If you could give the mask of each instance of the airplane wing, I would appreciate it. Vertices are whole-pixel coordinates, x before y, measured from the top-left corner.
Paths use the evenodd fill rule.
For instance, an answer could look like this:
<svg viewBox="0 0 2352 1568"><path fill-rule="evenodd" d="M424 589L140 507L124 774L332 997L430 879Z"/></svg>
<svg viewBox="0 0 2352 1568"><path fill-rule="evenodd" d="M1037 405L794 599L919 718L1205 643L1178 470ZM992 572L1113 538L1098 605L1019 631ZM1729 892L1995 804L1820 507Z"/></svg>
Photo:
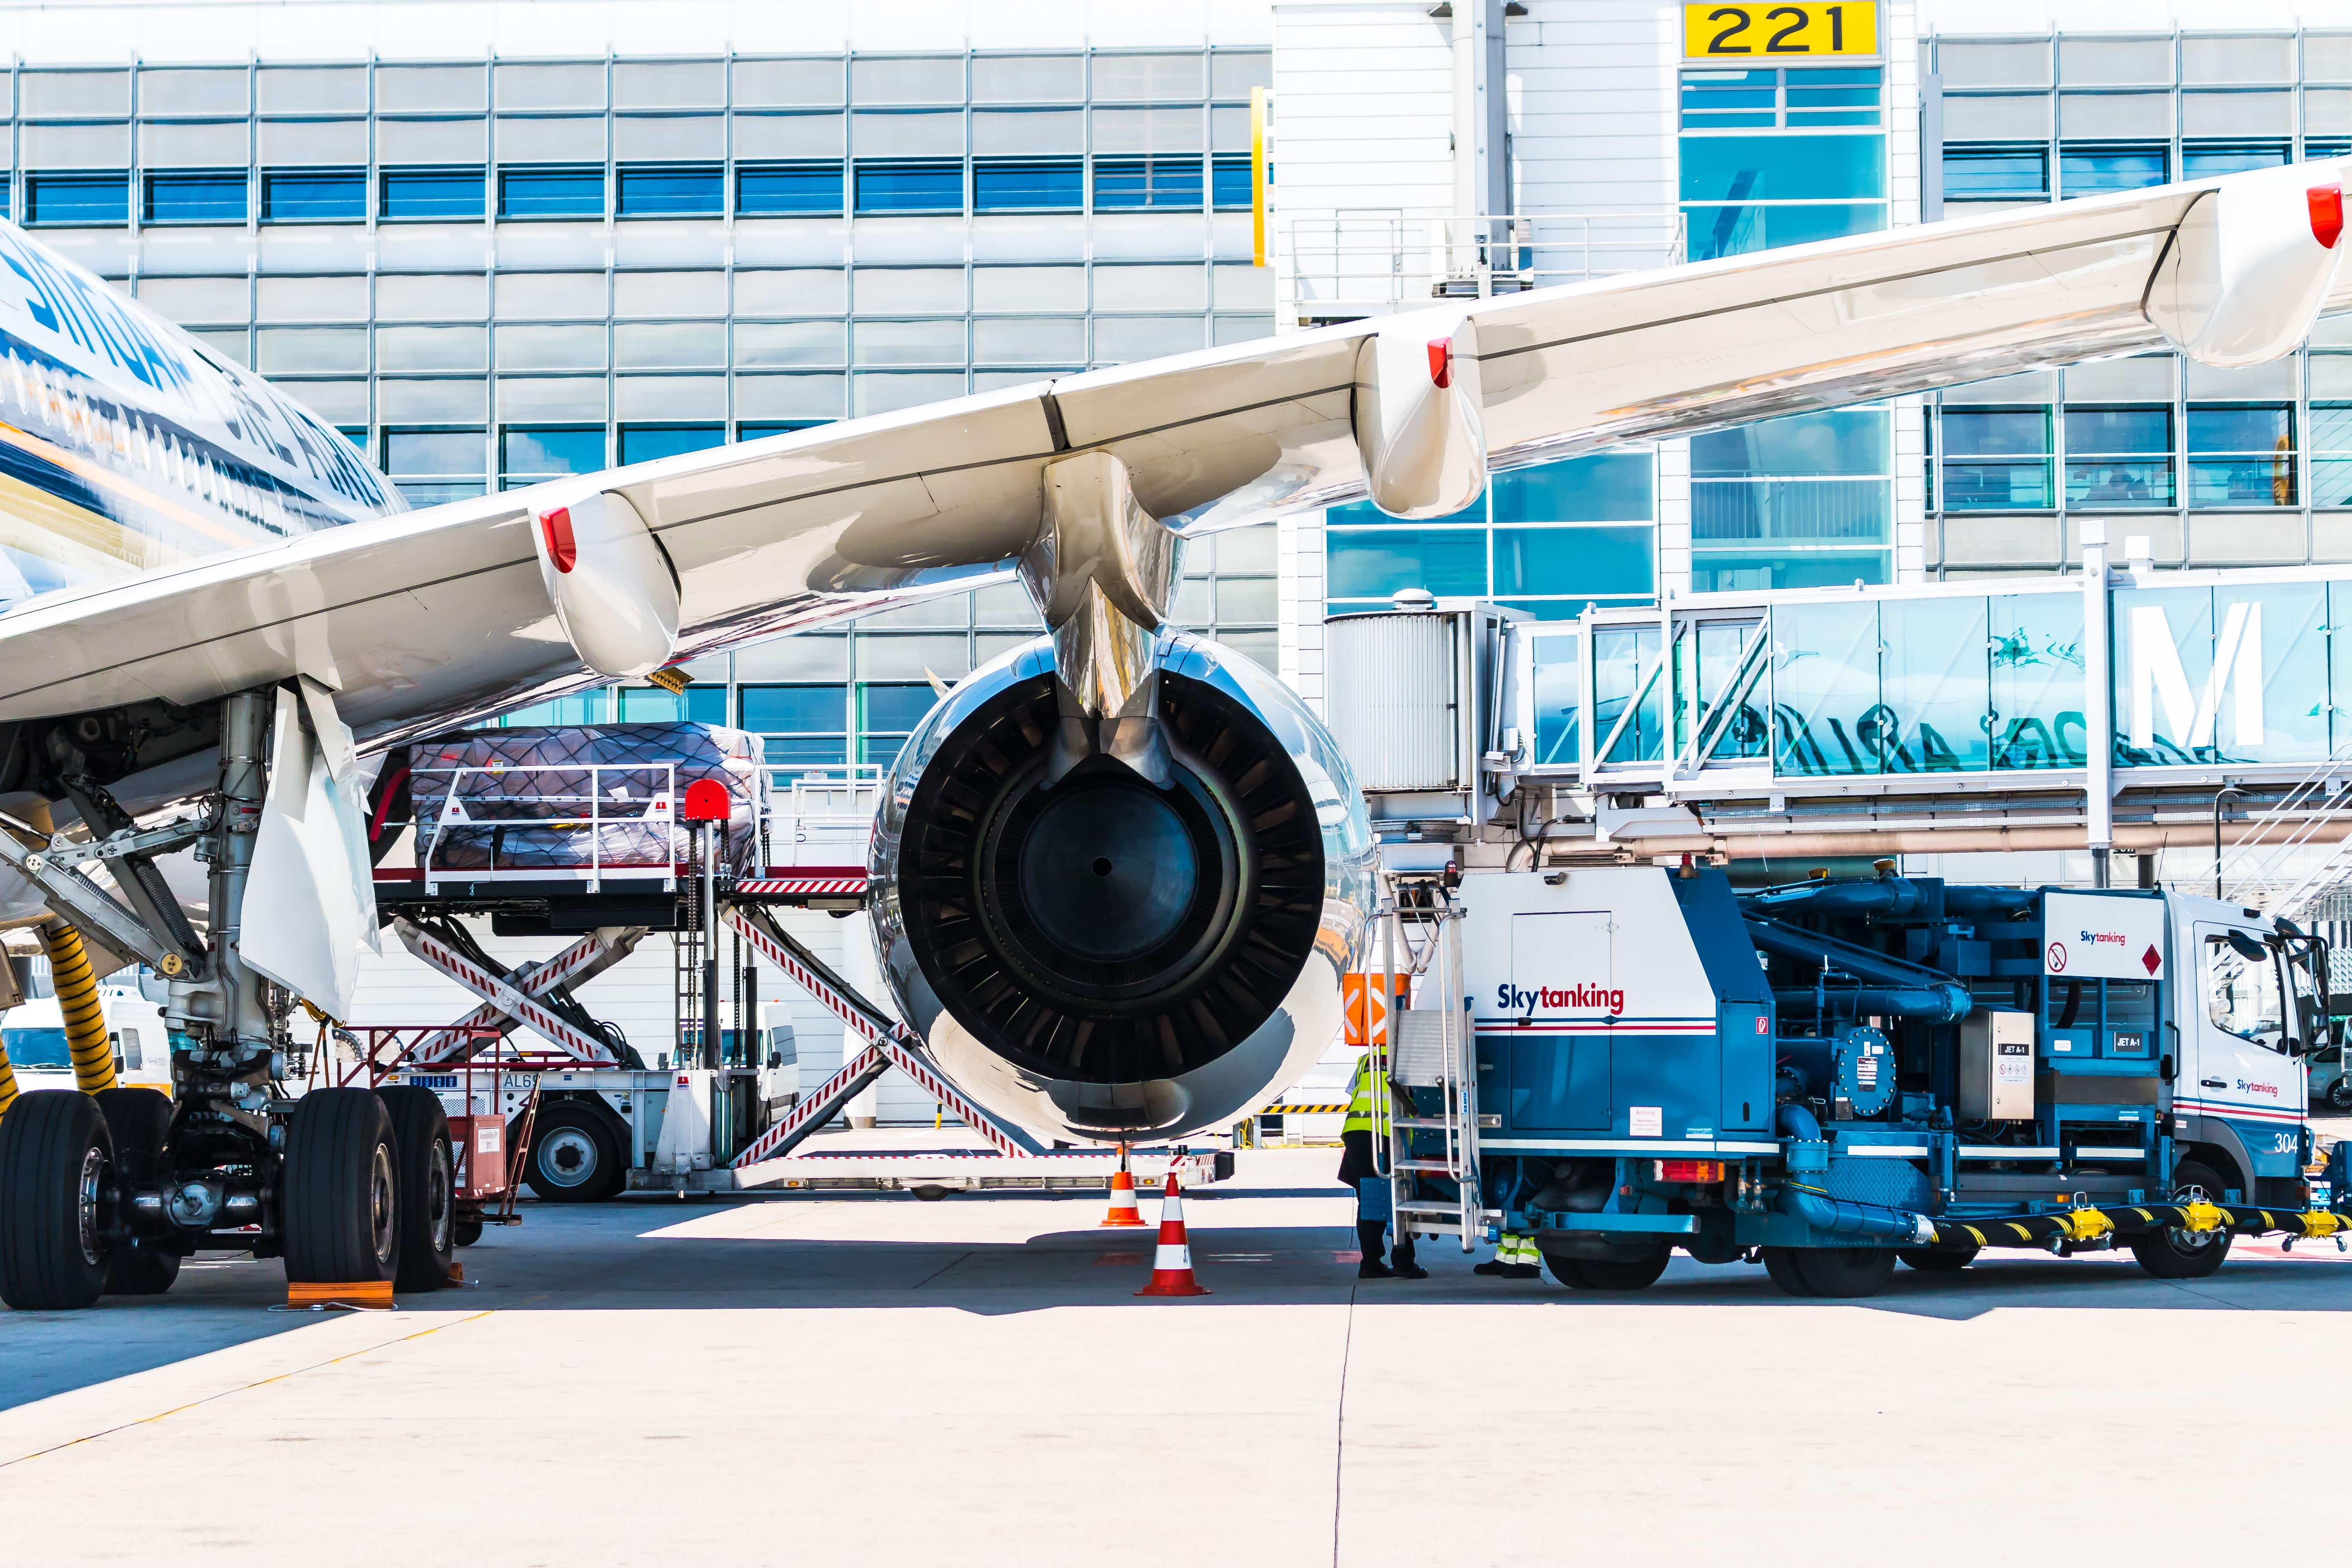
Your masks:
<svg viewBox="0 0 2352 1568"><path fill-rule="evenodd" d="M1440 515L1475 496L1488 468L2170 344L2210 363L2253 363L2292 351L2323 309L2352 307L2352 279L2337 277L2342 171L2333 163L2270 170L1475 300L1066 377L359 523L83 590L42 596L0 616L0 721L82 713L161 699L184 705L302 674L326 684L363 746L373 749L673 657L681 658L997 577L1040 535L1045 469L1071 454L1098 450L1120 460L1139 508L1181 531L1234 526L1368 494L1402 515ZM573 555L617 563L602 580L616 630L599 644L594 594L557 615ZM675 628L647 658L632 587L668 575Z"/></svg>

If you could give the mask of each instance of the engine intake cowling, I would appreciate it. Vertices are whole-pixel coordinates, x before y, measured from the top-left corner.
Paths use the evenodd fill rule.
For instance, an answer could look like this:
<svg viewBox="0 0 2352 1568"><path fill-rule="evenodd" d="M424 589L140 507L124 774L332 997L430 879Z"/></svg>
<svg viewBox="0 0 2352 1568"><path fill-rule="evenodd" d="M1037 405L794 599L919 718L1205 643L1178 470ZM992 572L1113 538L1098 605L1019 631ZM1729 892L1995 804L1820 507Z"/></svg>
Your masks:
<svg viewBox="0 0 2352 1568"><path fill-rule="evenodd" d="M934 709L901 752L887 781L871 851L877 941L895 1001L950 1075L987 1109L1050 1136L1104 1140L1171 1136L1230 1121L1269 1090L1286 1087L1328 1047L1340 1021L1339 979L1358 956L1370 899L1371 841L1358 793L1331 738L1288 689L1250 661L1198 637L1163 633L1154 647L1160 712L1174 764L1163 787L1113 757L1094 756L1056 780L1048 766L1057 720L1052 645L1042 640L979 672Z"/></svg>

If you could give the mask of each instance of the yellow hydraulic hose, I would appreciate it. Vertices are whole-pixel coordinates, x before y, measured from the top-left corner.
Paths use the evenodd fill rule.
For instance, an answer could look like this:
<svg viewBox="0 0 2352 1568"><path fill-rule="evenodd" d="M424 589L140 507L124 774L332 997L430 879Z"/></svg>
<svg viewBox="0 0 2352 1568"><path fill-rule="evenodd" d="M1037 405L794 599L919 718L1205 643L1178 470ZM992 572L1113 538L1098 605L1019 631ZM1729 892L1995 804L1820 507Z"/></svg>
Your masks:
<svg viewBox="0 0 2352 1568"><path fill-rule="evenodd" d="M18 1094L16 1078L5 1051L5 1041L0 1039L0 1118L4 1118Z"/></svg>
<svg viewBox="0 0 2352 1568"><path fill-rule="evenodd" d="M94 1095L115 1086L114 1057L105 1023L97 981L77 930L61 919L52 919L39 926L39 935L50 962L55 996L59 1006L78 1088Z"/></svg>

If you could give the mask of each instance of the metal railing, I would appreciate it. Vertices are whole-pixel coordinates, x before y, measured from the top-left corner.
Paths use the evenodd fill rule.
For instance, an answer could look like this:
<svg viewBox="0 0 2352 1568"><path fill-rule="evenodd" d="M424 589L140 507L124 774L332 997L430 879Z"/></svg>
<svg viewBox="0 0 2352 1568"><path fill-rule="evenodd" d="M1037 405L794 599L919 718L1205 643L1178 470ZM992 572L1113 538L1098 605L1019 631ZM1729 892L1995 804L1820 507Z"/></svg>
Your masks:
<svg viewBox="0 0 2352 1568"><path fill-rule="evenodd" d="M880 796L884 769L878 764L835 765L791 776L788 786L772 791L769 811L768 859L772 866L837 866L862 862Z"/></svg>
<svg viewBox="0 0 2352 1568"><path fill-rule="evenodd" d="M428 895L446 879L471 881L558 879L580 879L593 893L609 872L660 873L667 889L674 883L677 867L691 858L688 837L676 822L677 764L641 762L608 764L578 763L497 764L417 768L415 776L447 775L449 783L442 798L430 824L418 821L418 866ZM501 831L559 836L541 844L542 866L499 868ZM656 858L637 855L615 860L605 854L605 829L635 829L651 835ZM588 775L586 788L519 792L510 787L515 776L551 774ZM481 867L441 864L444 839L454 835L480 850ZM468 780L478 781L476 792L468 795ZM584 851L575 836L586 834Z"/></svg>
<svg viewBox="0 0 2352 1568"><path fill-rule="evenodd" d="M1412 217L1400 209L1344 209L1289 216L1280 226L1278 303L1297 319L1370 314L1419 308L1439 299L1479 299L1671 266L1685 258L1685 227L1680 213L1670 209L1614 213Z"/></svg>

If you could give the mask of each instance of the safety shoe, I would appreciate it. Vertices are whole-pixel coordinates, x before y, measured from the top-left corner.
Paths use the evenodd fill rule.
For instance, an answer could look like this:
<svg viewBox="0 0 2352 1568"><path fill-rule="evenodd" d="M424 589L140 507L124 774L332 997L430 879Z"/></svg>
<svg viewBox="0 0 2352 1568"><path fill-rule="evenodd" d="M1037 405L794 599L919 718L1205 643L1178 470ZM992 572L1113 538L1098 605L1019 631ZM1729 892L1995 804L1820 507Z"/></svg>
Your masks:
<svg viewBox="0 0 2352 1568"><path fill-rule="evenodd" d="M1409 1258L1395 1262L1390 1271L1397 1277L1411 1279L1421 1279L1428 1278L1428 1270Z"/></svg>
<svg viewBox="0 0 2352 1568"><path fill-rule="evenodd" d="M1475 1266L1473 1269L1474 1274L1491 1277L1508 1277L1510 1269L1516 1266L1507 1264L1497 1259L1491 1259Z"/></svg>
<svg viewBox="0 0 2352 1568"><path fill-rule="evenodd" d="M1394 1278L1394 1271L1386 1264L1370 1258L1365 1258L1360 1261L1358 1276L1359 1279L1383 1279Z"/></svg>

